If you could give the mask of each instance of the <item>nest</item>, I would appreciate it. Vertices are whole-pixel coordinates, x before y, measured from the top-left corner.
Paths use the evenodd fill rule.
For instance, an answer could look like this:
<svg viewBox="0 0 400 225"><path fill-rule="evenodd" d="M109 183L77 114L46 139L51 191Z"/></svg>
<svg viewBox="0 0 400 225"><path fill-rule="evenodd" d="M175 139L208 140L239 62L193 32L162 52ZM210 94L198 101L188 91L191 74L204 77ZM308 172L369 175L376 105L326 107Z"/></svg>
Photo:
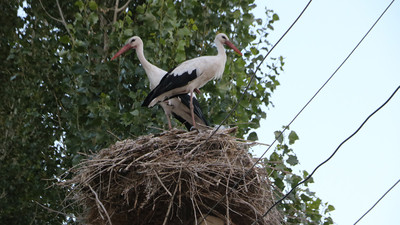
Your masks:
<svg viewBox="0 0 400 225"><path fill-rule="evenodd" d="M71 169L75 177L62 184L72 189L72 198L84 208L82 223L89 224L111 224L115 225L130 224L160 224L188 225L199 224L208 213L223 220L227 224L251 224L258 219L257 224L280 224L281 216L275 209L265 217L261 217L274 202L270 183L264 168L260 164L252 168L254 160L248 153L249 143L235 138L229 135L235 129L226 129L217 133L210 138L211 130L188 132L174 129L160 134L142 136L135 140L128 139L117 143L90 156L78 166ZM221 202L214 208L215 204Z"/></svg>

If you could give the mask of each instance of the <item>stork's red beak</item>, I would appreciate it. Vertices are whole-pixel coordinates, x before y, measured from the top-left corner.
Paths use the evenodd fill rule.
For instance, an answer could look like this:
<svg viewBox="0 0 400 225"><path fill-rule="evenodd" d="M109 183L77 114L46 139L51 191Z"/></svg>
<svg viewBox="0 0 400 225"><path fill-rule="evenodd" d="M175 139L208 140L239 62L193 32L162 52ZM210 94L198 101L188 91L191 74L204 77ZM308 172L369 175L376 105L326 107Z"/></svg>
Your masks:
<svg viewBox="0 0 400 225"><path fill-rule="evenodd" d="M112 60L113 60L125 52L132 48L130 44L127 44L121 48L111 59Z"/></svg>
<svg viewBox="0 0 400 225"><path fill-rule="evenodd" d="M236 52L240 55L242 56L242 54L238 48L233 45L230 41L226 41L225 44Z"/></svg>

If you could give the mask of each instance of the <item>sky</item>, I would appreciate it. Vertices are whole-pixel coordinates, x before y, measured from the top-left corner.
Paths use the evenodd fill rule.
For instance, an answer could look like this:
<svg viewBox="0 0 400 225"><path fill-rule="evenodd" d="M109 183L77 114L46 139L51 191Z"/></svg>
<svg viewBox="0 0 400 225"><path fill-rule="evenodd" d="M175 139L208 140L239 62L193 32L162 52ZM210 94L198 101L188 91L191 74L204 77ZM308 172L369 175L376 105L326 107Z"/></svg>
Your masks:
<svg viewBox="0 0 400 225"><path fill-rule="evenodd" d="M289 129L296 131L300 139L292 146L300 162L296 169L310 172L319 164L328 158L343 140L353 133L370 114L385 102L400 83L400 4L397 0L393 4L364 41L320 93L293 123ZM260 143L272 143L274 139L273 131L280 130L284 124L286 126L343 61L388 5L391 0L344 0L328 1L314 0L299 21L272 52L271 57L283 56L285 60L284 72L278 78L281 84L273 94L271 100L275 106L267 109L267 118L261 121L261 126L257 131ZM310 187L323 201L333 205L337 209L330 214L336 224L354 224L400 177L400 92L398 92L387 105L374 115L355 136L344 144L330 161L316 171L313 182ZM273 45L292 23L307 4L308 0L256 0L257 7L254 12L256 18L265 18L265 6L279 15L280 20L274 24L274 31L270 33L270 41ZM391 224L400 224L398 213L400 209L400 185L398 185L368 214L358 224L362 225ZM255 149L255 155L260 156L265 147L259 147Z"/></svg>

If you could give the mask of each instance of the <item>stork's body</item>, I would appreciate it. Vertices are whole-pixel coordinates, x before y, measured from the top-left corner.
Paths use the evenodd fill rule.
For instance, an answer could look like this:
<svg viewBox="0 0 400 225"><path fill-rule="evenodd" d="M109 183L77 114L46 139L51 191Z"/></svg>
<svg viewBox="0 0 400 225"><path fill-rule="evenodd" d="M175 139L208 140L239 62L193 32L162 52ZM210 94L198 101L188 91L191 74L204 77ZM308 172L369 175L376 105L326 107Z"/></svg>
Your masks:
<svg viewBox="0 0 400 225"><path fill-rule="evenodd" d="M150 107L171 97L186 93L190 93L190 105L192 120L193 124L195 120L193 101L194 91L203 86L212 79L220 79L224 71L226 60L226 55L224 45L225 44L241 55L240 51L230 42L225 34L220 33L216 37L214 41L218 50L218 54L214 56L204 56L185 61L162 78L158 86L154 88L146 98L142 105Z"/></svg>
<svg viewBox="0 0 400 225"><path fill-rule="evenodd" d="M159 102L164 111L167 118L168 122L169 129L173 129L172 128L170 117L171 114L186 126L189 131L193 124L192 121L190 107L190 97L187 93L182 95L178 95L173 98L163 101ZM139 37L135 36L130 38L128 42L111 60L116 58L128 50L132 48L136 49L137 56L145 71L150 83L150 89L153 90L157 86L164 75L167 74L167 71L161 69L147 61L144 55L143 50L143 42ZM208 126L209 125L202 112L196 99L194 99L195 109L195 121L196 123Z"/></svg>

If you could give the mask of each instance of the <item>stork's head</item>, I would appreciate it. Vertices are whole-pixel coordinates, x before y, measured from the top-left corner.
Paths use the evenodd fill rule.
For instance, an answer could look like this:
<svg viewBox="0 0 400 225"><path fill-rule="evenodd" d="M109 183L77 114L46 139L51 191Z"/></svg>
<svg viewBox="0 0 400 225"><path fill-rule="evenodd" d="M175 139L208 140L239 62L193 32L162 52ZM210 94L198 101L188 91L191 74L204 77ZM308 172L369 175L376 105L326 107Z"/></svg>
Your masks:
<svg viewBox="0 0 400 225"><path fill-rule="evenodd" d="M226 34L222 33L221 33L217 34L217 35L215 39L215 43L220 43L224 45L226 45L232 49L240 55L242 56L242 54L239 49L234 46L229 40Z"/></svg>
<svg viewBox="0 0 400 225"><path fill-rule="evenodd" d="M137 48L138 46L143 45L143 43L140 37L138 36L135 36L131 37L129 40L128 38L127 45L130 45L132 49L133 48Z"/></svg>
<svg viewBox="0 0 400 225"><path fill-rule="evenodd" d="M140 37L136 36L134 36L129 39L128 38L127 44L120 49L112 58L111 60L113 60L125 52L131 49L135 49L139 47L139 46L143 46L143 43Z"/></svg>

